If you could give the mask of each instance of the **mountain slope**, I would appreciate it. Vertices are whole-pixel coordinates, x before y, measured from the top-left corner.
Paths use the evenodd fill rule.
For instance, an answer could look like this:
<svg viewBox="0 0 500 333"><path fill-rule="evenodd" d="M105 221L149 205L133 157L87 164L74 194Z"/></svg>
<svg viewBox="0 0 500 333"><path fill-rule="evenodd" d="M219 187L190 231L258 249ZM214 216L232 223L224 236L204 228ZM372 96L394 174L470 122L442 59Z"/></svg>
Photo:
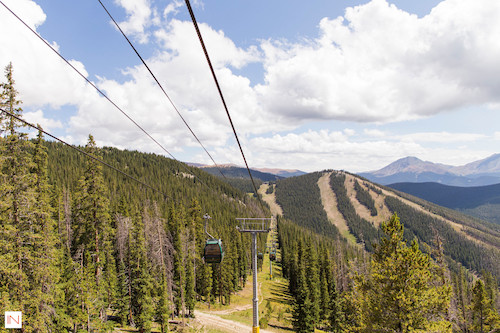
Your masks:
<svg viewBox="0 0 500 333"><path fill-rule="evenodd" d="M500 227L492 224L468 217L458 212L443 208L393 190L370 182L357 176L342 172L325 172L310 174L277 181L276 190L276 199L282 208L284 216L300 225L322 234L340 221L330 221L325 212L333 207L319 207L318 203L325 204L321 199L321 193L318 189L318 181L327 175L332 179L331 185L336 197L337 205L334 209L341 213L350 233L356 236L358 242L364 242L367 249L371 249L371 242L377 242L377 231L381 220L385 220L389 214L396 212L405 224L405 235L408 240L416 237L422 242L432 247L437 233L441 236L445 245L445 254L469 268L478 271L485 269L492 271L496 276L500 276L500 264L497 259L500 254ZM367 203L359 201L356 191L362 191L372 197L376 211L376 216L371 216L368 211ZM359 185L358 190L353 186L356 181ZM341 179L341 182L333 182L334 179ZM335 232L328 231L333 236ZM340 233L345 235L345 231Z"/></svg>
<svg viewBox="0 0 500 333"><path fill-rule="evenodd" d="M474 208L481 205L488 204L500 204L500 184L476 187L463 187L451 186L435 183L398 183L389 185L389 187L396 189L432 202L439 205L454 209L463 209Z"/></svg>
<svg viewBox="0 0 500 333"><path fill-rule="evenodd" d="M498 205L500 209L500 184L476 187L460 187L444 185L436 183L396 183L388 186L392 188L418 197L434 203L438 205L458 210L470 212L479 211L484 211L486 206L490 209L495 209ZM493 216L490 222L500 223L500 216ZM478 214L472 214L480 218L485 216Z"/></svg>

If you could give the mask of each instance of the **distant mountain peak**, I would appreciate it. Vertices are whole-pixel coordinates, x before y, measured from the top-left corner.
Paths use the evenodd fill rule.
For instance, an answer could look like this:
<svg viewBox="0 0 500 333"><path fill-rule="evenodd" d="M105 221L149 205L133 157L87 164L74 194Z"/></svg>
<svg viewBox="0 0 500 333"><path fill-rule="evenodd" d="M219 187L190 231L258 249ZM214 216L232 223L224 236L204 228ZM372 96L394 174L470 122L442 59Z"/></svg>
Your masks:
<svg viewBox="0 0 500 333"><path fill-rule="evenodd" d="M361 173L362 176L384 185L401 182L435 182L448 185L463 186L479 186L500 183L500 154L496 153L486 158L466 164L462 166L454 166L430 162L421 160L417 157L411 156L399 159L383 168L372 172Z"/></svg>
<svg viewBox="0 0 500 333"><path fill-rule="evenodd" d="M373 174L379 177L384 176L388 176L393 175L399 173L412 173L433 172L439 174L444 174L449 172L449 166L447 166L426 161L422 161L422 160L416 157L412 156L407 156L409 157L402 158L377 171L371 172Z"/></svg>

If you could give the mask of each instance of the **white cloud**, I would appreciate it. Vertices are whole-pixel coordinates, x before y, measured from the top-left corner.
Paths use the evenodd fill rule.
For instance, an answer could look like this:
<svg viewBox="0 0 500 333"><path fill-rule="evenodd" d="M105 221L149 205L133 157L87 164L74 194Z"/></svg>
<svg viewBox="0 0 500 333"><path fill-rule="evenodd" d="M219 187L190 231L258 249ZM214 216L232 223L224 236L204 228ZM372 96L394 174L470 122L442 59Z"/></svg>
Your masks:
<svg viewBox="0 0 500 333"><path fill-rule="evenodd" d="M295 168L310 172L331 168L339 170L341 169L353 172L361 172L379 169L400 158L408 156L416 156L424 160L453 165L461 165L492 155L489 151L472 147L462 147L448 146L430 147L425 145L425 140L421 142L402 136L390 135L387 140L359 135L348 136L342 131L332 131L324 130L314 131L310 130L302 133L290 133L282 135L277 134L270 137L256 137L244 143L243 147L251 167L282 167ZM232 145L219 148L215 153L216 160L228 161L240 165L244 164L237 148ZM200 160L210 163L203 156L199 155Z"/></svg>
<svg viewBox="0 0 500 333"><path fill-rule="evenodd" d="M149 0L115 0L116 4L124 8L127 14L127 20L118 23L125 34L134 36L141 43L148 43L149 32L145 30L153 23L158 23L158 16L156 12L151 9L151 5Z"/></svg>
<svg viewBox="0 0 500 333"><path fill-rule="evenodd" d="M418 142L422 142L447 143L472 142L487 138L487 135L482 134L468 133L460 133L438 132L422 132L420 133L414 133L401 136L402 140L410 140Z"/></svg>
<svg viewBox="0 0 500 333"><path fill-rule="evenodd" d="M380 161L388 160L392 161L400 156L406 156L412 153L425 151L423 147L414 142L375 140L361 140L357 137L348 136L341 132L333 132L325 130L315 131L310 131L298 134L292 133L284 135L275 135L271 137L257 137L251 140L248 145L248 151L258 152L252 160L252 165L261 166L267 165L276 167L285 165L292 168L296 168L306 171L313 171L327 168L342 169L353 171L366 171L366 166L380 165Z"/></svg>
<svg viewBox="0 0 500 333"><path fill-rule="evenodd" d="M275 134L295 129L309 121L337 120L382 123L421 118L473 104L500 105L498 90L500 83L500 43L495 39L500 33L500 2L492 0L445 0L423 19L409 14L382 0L374 0L366 4L348 9L343 17L322 19L319 25L319 37L294 43L285 41L267 40L243 50L224 34L202 23L200 27L235 125L252 166L293 167L311 171L328 167L363 172L367 166L381 167L400 157L419 154L434 162L435 157L452 160L476 154L467 148L442 151L425 148L426 143L468 143L483 139L483 135L466 133L436 132L391 136L383 130L369 129L359 133L348 127L341 131L320 130L301 133ZM157 12L150 1L115 0L127 12L127 20L121 24L125 31L145 43L153 35L159 46L147 62L196 134L216 157L216 161L242 164L239 151L232 143L232 132L191 21L171 19L182 2L175 1L164 9L163 16L170 20L159 29ZM66 138L84 144L89 133L93 133L100 144L162 153L157 146L89 86L9 14L1 13L0 30L10 33L0 33L0 66L13 61L17 87L26 106L37 108L49 105L52 109L74 104L78 111L69 121ZM198 145L142 65L124 69L125 83L101 77L96 84L171 152L182 152ZM3 0L21 13L31 26L36 27L45 22L45 13L31 0ZM256 61L264 66L265 82L253 87L249 79L234 72ZM73 64L87 76L84 63L72 59ZM49 126L58 127L40 114ZM201 154L199 161L209 158Z"/></svg>
<svg viewBox="0 0 500 333"><path fill-rule="evenodd" d="M367 136L372 137L376 137L380 138L385 137L387 136L386 132L376 129L364 129L363 133Z"/></svg>
<svg viewBox="0 0 500 333"><path fill-rule="evenodd" d="M27 121L31 123L36 126L38 124L45 130L49 132L53 129L58 128L62 128L63 126L61 121L53 119L47 118L44 115L43 111L41 110L36 110L38 111L30 112L26 112L23 114L23 118Z"/></svg>
<svg viewBox="0 0 500 333"><path fill-rule="evenodd" d="M34 29L45 22L46 16L42 9L39 5L34 2L30 0L3 0L3 3L13 12L18 16L22 15L23 20L30 28ZM3 6L1 7L2 15L13 17L11 13L7 13L7 9Z"/></svg>
<svg viewBox="0 0 500 333"><path fill-rule="evenodd" d="M167 5L164 10L163 13L163 15L165 19L171 14L175 15L175 14L179 13L178 8L182 7L184 3L183 2L179 0L175 0Z"/></svg>
<svg viewBox="0 0 500 333"><path fill-rule="evenodd" d="M83 101L88 100L90 92L94 89L86 85L85 81L74 72L52 51L17 19L2 6L0 10L0 31L8 31L8 33L0 33L0 65L3 69L8 63L12 61L14 77L19 96L25 107L39 107L48 105L54 108L59 108L64 105L77 105ZM32 1L22 0L7 0L3 2L10 8L24 21L34 29L45 21L46 16L40 7ZM86 76L88 76L84 66L81 62L74 60L68 60ZM58 51L60 47L55 43L50 44ZM1 81L4 82L3 75Z"/></svg>
<svg viewBox="0 0 500 333"><path fill-rule="evenodd" d="M496 93L500 84L500 68L495 64L500 57L500 43L495 39L500 33L500 2L493 0L445 0L428 15L422 18L409 14L382 0L374 0L366 4L347 9L344 17L334 19L324 18L320 23L320 37L302 44L285 44L281 42L266 41L261 45L265 53L266 84L258 87L266 107L286 117L302 122L312 119L334 119L361 122L393 122L418 118L453 110L467 105L498 102L499 97Z"/></svg>

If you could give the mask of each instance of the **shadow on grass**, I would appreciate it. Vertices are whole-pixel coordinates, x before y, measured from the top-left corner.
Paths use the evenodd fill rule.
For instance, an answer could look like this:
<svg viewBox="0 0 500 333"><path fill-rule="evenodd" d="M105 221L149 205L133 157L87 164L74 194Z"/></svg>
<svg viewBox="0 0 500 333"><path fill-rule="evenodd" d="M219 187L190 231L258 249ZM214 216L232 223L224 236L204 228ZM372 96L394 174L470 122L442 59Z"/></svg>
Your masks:
<svg viewBox="0 0 500 333"><path fill-rule="evenodd" d="M294 331L294 329L289 327L281 326L272 324L268 324L268 326L273 328L287 331Z"/></svg>
<svg viewBox="0 0 500 333"><path fill-rule="evenodd" d="M284 285L277 285L269 287L271 288L270 289L271 294L275 297L271 297L267 298L269 300L273 302L289 305L293 305L293 298L290 294L287 287Z"/></svg>

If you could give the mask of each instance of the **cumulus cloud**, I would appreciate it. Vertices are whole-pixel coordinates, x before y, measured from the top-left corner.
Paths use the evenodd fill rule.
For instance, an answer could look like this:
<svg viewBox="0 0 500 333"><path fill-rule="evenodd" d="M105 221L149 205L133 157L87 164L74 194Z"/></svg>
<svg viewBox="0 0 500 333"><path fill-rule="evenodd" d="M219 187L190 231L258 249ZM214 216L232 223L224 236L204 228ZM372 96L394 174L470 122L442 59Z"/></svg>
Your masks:
<svg viewBox="0 0 500 333"><path fill-rule="evenodd" d="M63 126L61 121L53 119L47 118L44 115L43 111L41 110L36 110L38 111L30 112L25 112L23 116L24 119L29 122L35 125L39 124L44 130L49 131L56 128L62 128Z"/></svg>
<svg viewBox="0 0 500 333"><path fill-rule="evenodd" d="M367 136L372 137L377 137L381 138L387 136L387 133L383 131L376 129L364 129L363 133Z"/></svg>
<svg viewBox="0 0 500 333"><path fill-rule="evenodd" d="M421 152L425 150L418 143L405 141L368 140L357 136L353 137L346 135L344 131L330 131L326 130L314 131L310 130L303 133L291 133L284 135L275 135L271 137L258 137L251 139L248 145L250 150L259 152L252 162L259 166L270 165L276 166L285 165L307 171L318 170L318 166L322 165L326 168L344 169L352 171L366 171L366 165L375 165L380 164L380 160L390 160L400 155L405 156L411 152Z"/></svg>
<svg viewBox="0 0 500 333"><path fill-rule="evenodd" d="M87 100L90 90L83 79L76 74L52 51L17 19L1 7L0 31L6 31L10 33L0 33L0 43L2 47L0 53L0 64L2 68L12 61L16 88L20 94L20 98L25 106L30 107L50 106L54 108L59 108L64 105L77 105L81 102ZM32 1L22 0L5 0L4 3L17 15L34 30L45 21L46 16L40 7ZM88 76L84 66L80 61L70 60L73 66L79 69L83 75ZM60 47L54 42L49 43L58 51Z"/></svg>
<svg viewBox="0 0 500 333"><path fill-rule="evenodd" d="M425 148L426 143L468 143L484 139L483 135L465 133L435 132L394 136L388 131L379 129L353 130L348 123L342 131L322 130L287 133L311 121L327 126L333 120L381 124L416 119L473 105L500 105L498 90L500 86L500 43L495 39L500 33L500 2L493 0L444 0L424 18L409 14L384 0L373 0L363 5L348 8L343 16L335 18L326 17L319 22L319 36L299 41L265 40L243 49L223 33L201 22L200 27L235 125L252 166L288 166L310 171L317 170L319 165L363 172L365 165L384 166L380 164L408 155L455 158L475 155L466 149L445 152ZM151 0L114 0L127 13L126 21L120 23L125 32L143 43L154 41L158 47L146 61L196 134L215 155L217 161L241 163L239 152L232 139L232 132L191 22L173 18L183 2L175 1L161 10L155 9ZM66 137L76 143L84 143L89 132L93 133L100 144L162 153L161 149L89 86L11 16L2 14L0 30L12 32L0 34L0 65L13 60L17 86L26 105L38 109L43 106L59 108L69 105L76 107L77 113L70 119ZM99 77L96 83L123 109L171 152L182 152L198 145L150 76L141 65L123 69L124 76L119 80ZM3 0L36 29L47 19L41 8L30 0ZM253 63L263 64L264 82L256 85L243 75L245 67ZM70 61L87 76L84 60L76 59ZM55 129L59 126L35 111L33 115ZM208 158L200 154L198 162ZM56 42L50 42L58 50Z"/></svg>
<svg viewBox="0 0 500 333"><path fill-rule="evenodd" d="M408 156L416 156L422 159L459 166L492 154L488 150L472 147L457 147L431 146L425 145L429 142L435 142L439 140L442 133L424 133L432 138L427 140L424 134L412 136L393 136L382 138L365 135L366 131L361 134L345 135L346 130L338 131L321 130L317 131L308 130L302 133L277 134L270 137L255 137L245 143L244 148L253 153L249 159L251 166L262 167L281 167L285 165L291 168L296 168L306 171L315 171L328 168L348 170L352 172L361 172L379 169L400 158ZM463 133L453 135L449 133L443 139L451 142L480 140L487 137ZM219 151L221 157L225 157L233 163L241 165L241 157L234 151L234 147ZM230 151L234 152L231 159L230 155Z"/></svg>
<svg viewBox="0 0 500 333"><path fill-rule="evenodd" d="M487 138L488 136L483 134L469 133L452 133L442 131L444 132L429 132L413 133L401 136L402 140L411 140L419 142L450 143L468 142L472 142Z"/></svg>
<svg viewBox="0 0 500 333"><path fill-rule="evenodd" d="M495 92L500 85L500 68L494 64L500 56L500 44L494 39L500 32L500 3L496 1L449 0L441 2L429 15L419 18L399 9L383 0L373 0L367 4L347 9L344 16L332 19L324 18L320 23L320 37L305 43L285 44L281 42L267 41L262 44L265 55L265 84L258 87L266 107L286 117L301 121L312 119L334 119L361 122L393 122L419 118L453 110L464 106L498 101L499 97Z"/></svg>
<svg viewBox="0 0 500 333"><path fill-rule="evenodd" d="M141 43L147 43L149 40L149 33L147 29L150 25L159 23L158 15L156 11L151 9L151 5L149 0L115 0L115 3L125 9L127 16L127 20L118 23L120 27L127 35L129 34L133 36Z"/></svg>
<svg viewBox="0 0 500 333"><path fill-rule="evenodd" d="M128 79L124 83L101 77L98 86L130 116L156 139L166 147L190 147L199 145L178 116L178 110L205 146L224 146L232 132L193 27L191 23L172 19L164 29L156 31L155 35L164 48L146 61L174 104L176 109L171 104L146 69L141 65L125 69L124 73ZM258 103L247 78L233 74L230 67L238 68L258 59L259 55L253 47L246 50L239 48L220 31L216 31L204 24L199 25L207 43L211 57L227 102L230 106L234 121L242 134L253 131L256 124L265 123L266 119L259 112ZM81 103L78 113L71 120L71 130L82 135L91 128L93 133L105 135L108 139L108 144L121 145L126 142L142 150L160 152L154 143L135 127L117 110L106 108L104 102L95 103L95 99L92 104Z"/></svg>

